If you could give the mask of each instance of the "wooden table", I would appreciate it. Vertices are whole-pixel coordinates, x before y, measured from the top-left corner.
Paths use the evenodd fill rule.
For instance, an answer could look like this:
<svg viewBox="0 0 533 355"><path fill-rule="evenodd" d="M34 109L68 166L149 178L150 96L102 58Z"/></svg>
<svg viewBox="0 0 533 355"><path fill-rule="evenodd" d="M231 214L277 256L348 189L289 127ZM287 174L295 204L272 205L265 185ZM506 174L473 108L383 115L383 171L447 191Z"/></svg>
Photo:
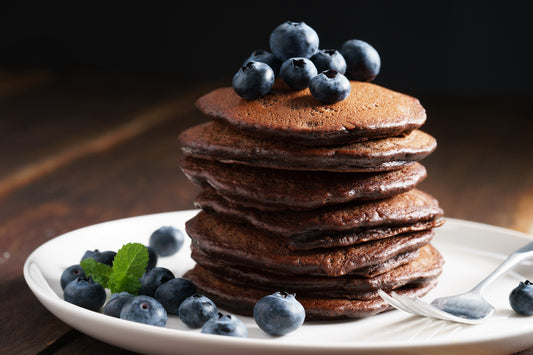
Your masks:
<svg viewBox="0 0 533 355"><path fill-rule="evenodd" d="M135 74L92 72L87 73L15 72L0 71L0 224L0 297L2 301L0 353L12 354L29 353L127 353L122 350L93 339L72 329L49 313L37 300L26 285L22 275L22 266L28 255L42 243L67 231L100 222L132 216L192 208L197 189L188 182L177 166L178 154L177 136L183 129L205 120L192 105L198 96L217 86L229 84L230 80L197 84L183 83L176 79ZM421 187L438 198L447 216L472 220L533 233L533 133L532 101L528 98L463 99L421 97L428 112L428 121L423 129L436 137L439 143L438 150L424 161L430 175Z"/></svg>

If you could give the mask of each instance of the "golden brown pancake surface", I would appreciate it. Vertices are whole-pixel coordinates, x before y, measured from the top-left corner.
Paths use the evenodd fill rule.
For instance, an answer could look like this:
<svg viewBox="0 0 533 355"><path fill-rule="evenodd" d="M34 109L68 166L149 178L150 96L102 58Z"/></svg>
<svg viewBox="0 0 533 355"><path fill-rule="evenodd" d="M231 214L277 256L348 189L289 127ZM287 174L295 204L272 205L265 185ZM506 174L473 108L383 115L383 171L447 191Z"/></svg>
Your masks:
<svg viewBox="0 0 533 355"><path fill-rule="evenodd" d="M196 107L209 118L227 123L250 134L262 137L276 138L298 144L317 146L343 144L377 138L394 136L411 131L421 126L426 121L426 113L418 99L371 83L351 81L351 94L345 99L333 104L325 105L316 100L307 89L295 91L278 82L266 96L253 100L247 100L238 96L231 87L219 88L199 98L196 103Z"/></svg>

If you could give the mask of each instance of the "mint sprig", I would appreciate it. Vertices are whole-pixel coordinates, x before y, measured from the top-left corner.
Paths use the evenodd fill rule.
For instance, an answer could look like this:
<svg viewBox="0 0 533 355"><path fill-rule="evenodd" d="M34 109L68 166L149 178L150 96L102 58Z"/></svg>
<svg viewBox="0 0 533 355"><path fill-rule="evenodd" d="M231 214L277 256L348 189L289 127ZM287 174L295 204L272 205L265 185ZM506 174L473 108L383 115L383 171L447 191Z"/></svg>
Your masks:
<svg viewBox="0 0 533 355"><path fill-rule="evenodd" d="M149 258L147 247L139 243L129 243L122 246L118 251L113 261L112 267L98 262L91 258L82 260L80 264L87 276L90 276L104 287L109 288L112 293L127 292L136 296L141 285L140 279L143 275L146 269Z"/></svg>

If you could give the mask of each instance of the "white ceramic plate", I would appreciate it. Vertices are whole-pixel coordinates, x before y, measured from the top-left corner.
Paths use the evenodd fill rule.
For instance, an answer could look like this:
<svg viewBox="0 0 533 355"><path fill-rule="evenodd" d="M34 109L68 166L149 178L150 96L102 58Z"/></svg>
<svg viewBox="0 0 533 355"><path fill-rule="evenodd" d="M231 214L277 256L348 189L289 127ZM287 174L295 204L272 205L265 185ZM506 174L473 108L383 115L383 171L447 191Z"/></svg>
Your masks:
<svg viewBox="0 0 533 355"><path fill-rule="evenodd" d="M183 230L185 221L194 216L198 211L183 211L142 216L103 223L66 233L40 246L28 258L24 266L24 276L28 285L42 304L57 317L74 328L102 341L137 352L150 353L219 354L287 354L388 353L435 352L474 353L508 353L521 350L533 345L533 317L516 316L508 304L508 294L520 281L533 280L533 263L524 262L492 284L483 296L498 309L491 318L479 325L466 325L412 316L397 310L383 313L367 319L346 321L305 323L299 330L282 337L269 337L258 328L252 318L240 317L248 327L250 337L246 339L202 334L197 330L190 330L176 317L170 316L166 329L127 321L83 309L63 301L59 280L63 269L78 262L87 249L116 250L128 242L139 242L147 244L150 234L162 225L173 225ZM446 224L438 229L433 243L446 259L446 264L438 285L425 299L467 291L498 265L507 254L527 243L531 236L506 229L449 218ZM168 267L178 277L194 265L189 255L189 241L187 237L185 245L177 255L159 259L158 266Z"/></svg>

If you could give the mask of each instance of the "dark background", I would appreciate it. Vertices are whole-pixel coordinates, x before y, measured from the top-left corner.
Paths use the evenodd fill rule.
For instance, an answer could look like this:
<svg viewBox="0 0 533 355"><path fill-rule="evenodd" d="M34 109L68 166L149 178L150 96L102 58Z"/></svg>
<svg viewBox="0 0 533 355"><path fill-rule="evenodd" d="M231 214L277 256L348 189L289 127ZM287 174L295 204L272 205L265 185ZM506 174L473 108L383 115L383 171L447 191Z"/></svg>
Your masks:
<svg viewBox="0 0 533 355"><path fill-rule="evenodd" d="M332 1L310 2L269 1L227 2L145 2L141 3L118 2L18 3L5 6L0 15L0 68L17 69L41 68L61 71L94 69L133 72L175 77L187 82L225 78L230 78L247 56L256 48L268 49L268 40L271 30L286 20L304 21L318 32L321 48L337 48L348 39L359 38L372 44L381 53L382 70L375 83L418 96L438 95L472 97L500 96L533 97L532 12L531 1L482 2L478 1L361 1L337 2Z"/></svg>

